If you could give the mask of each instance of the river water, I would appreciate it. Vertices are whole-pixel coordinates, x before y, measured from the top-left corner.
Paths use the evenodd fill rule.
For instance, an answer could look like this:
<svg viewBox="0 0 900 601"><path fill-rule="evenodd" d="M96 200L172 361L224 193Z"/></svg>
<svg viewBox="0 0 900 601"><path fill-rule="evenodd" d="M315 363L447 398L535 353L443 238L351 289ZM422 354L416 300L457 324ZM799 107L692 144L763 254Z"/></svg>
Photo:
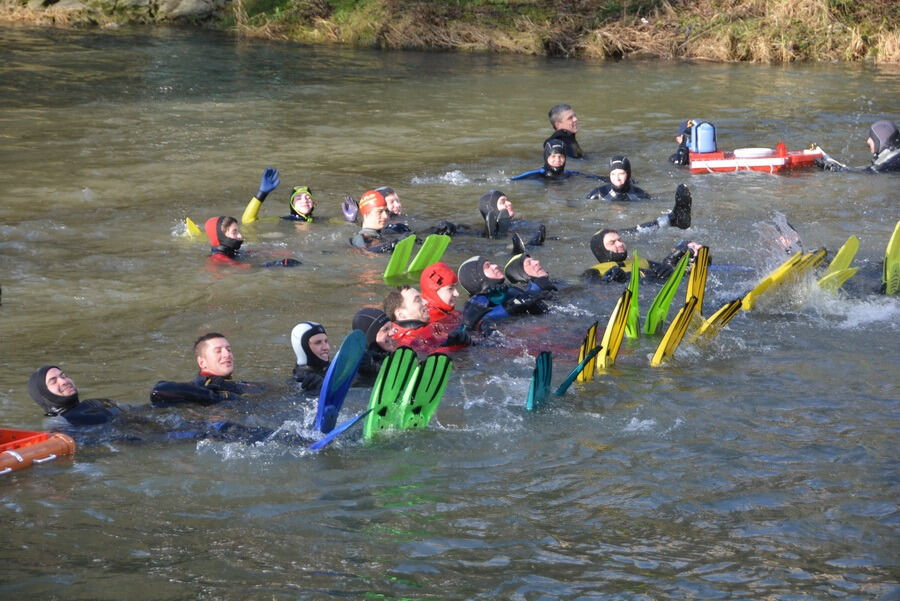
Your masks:
<svg viewBox="0 0 900 601"><path fill-rule="evenodd" d="M900 70L859 65L776 66L631 62L596 64L538 58L357 51L236 40L208 32L146 29L91 32L4 29L0 53L0 287L0 407L4 427L42 428L42 417L25 390L28 375L39 365L58 362L77 383L83 398L105 397L139 406L158 379L188 380L196 369L190 348L196 336L211 330L226 332L235 350L240 378L270 382L270 392L250 408L214 407L205 411L312 437L313 408L284 385L293 363L289 332L299 320L321 320L338 343L358 307L378 304L388 290L380 281L386 258L358 256L346 246L354 228L339 219L339 200L385 183L398 190L412 222L424 227L444 218L474 226L478 196L492 187L506 191L519 214L558 237L534 253L564 285L551 314L502 327L489 343L459 355L444 401L429 429L364 444L357 429L318 455L286 443L177 442L82 445L75 458L1 477L0 504L5 533L0 565L0 597L7 599L898 599L898 352L900 300L875 294L885 245L900 214L897 176L823 173L691 175L667 162L678 121L695 115L717 123L720 147L820 145L835 157L857 166L869 162L865 139L871 121L899 115ZM837 249L852 233L860 236L859 273L836 297L803 280L738 317L708 345L685 343L661 369L648 367L657 338L625 342L616 367L531 415L523 409L535 351L555 351L555 385L573 365L575 348L592 320L606 321L622 286L583 284L578 275L593 262L586 240L601 226L629 226L667 211L681 182L694 192L694 227L626 240L644 257L660 258L684 235L710 245L713 262L744 268L711 269L704 315L746 290L783 258L758 226L782 212L799 231L807 248ZM285 215L291 185L311 185L322 221L307 227L265 220L245 229L247 246L265 256L298 256L299 268L215 273L205 269L206 243L184 237L183 219L240 213L269 164L280 169L283 183L262 208L266 217ZM548 106L562 101L575 105L588 158L571 167L601 174L610 154L629 154L637 181L656 199L625 207L579 202L593 185L582 177L549 187L507 177L540 165ZM474 253L507 258L505 244L460 236L445 256L454 267ZM365 391L351 391L346 416L365 406ZM640 301L645 309L656 288L644 286Z"/></svg>

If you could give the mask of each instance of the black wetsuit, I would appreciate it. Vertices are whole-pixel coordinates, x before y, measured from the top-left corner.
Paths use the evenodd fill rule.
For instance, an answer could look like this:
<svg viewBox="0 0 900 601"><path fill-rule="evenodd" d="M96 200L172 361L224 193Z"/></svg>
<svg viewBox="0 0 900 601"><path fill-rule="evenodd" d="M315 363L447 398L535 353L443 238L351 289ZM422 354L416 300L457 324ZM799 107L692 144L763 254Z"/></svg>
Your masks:
<svg viewBox="0 0 900 601"><path fill-rule="evenodd" d="M646 200L650 199L650 195L642 189L634 185L630 181L620 190L616 190L612 184L606 184L596 188L587 195L587 199L592 200L599 200L623 202L638 200Z"/></svg>
<svg viewBox="0 0 900 601"><path fill-rule="evenodd" d="M584 153L576 139L576 134L564 129L558 129L544 141L544 144L551 140L559 140L564 144L565 150L565 154L569 157L579 159L584 158Z"/></svg>

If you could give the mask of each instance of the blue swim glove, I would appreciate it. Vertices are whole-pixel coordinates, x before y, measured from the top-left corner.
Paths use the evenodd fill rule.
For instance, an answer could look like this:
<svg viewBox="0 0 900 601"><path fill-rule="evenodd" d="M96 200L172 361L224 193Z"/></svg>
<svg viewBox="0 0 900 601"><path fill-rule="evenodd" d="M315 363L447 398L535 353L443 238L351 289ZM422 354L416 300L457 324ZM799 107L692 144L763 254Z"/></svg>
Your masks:
<svg viewBox="0 0 900 601"><path fill-rule="evenodd" d="M280 176L276 168L268 167L264 171L261 177L260 186L256 194L256 198L261 201L280 184Z"/></svg>

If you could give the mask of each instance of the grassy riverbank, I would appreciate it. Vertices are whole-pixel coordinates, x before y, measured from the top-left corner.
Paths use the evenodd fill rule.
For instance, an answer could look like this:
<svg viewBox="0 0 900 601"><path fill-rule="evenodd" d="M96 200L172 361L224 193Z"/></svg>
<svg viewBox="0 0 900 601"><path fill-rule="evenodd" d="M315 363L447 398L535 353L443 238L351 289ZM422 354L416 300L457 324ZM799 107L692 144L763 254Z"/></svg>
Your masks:
<svg viewBox="0 0 900 601"><path fill-rule="evenodd" d="M900 63L900 3L895 0L545 0L231 0L206 25L233 30L245 36L313 43L335 43L364 47L475 52L499 52L572 57L598 60L631 57L683 58L720 61L746 61L776 63L796 61L872 61L882 63ZM27 10L18 0L3 0L7 20L28 19Z"/></svg>

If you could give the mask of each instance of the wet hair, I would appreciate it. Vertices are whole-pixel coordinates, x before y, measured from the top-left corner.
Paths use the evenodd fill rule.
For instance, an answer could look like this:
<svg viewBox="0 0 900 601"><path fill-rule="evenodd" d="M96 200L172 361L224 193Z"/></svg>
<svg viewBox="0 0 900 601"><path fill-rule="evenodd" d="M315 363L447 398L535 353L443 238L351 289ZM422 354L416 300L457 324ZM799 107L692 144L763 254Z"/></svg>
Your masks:
<svg viewBox="0 0 900 601"><path fill-rule="evenodd" d="M574 109L569 104L561 103L553 106L549 109L548 116L550 122L552 127L556 130L556 124L560 119L562 114L565 112Z"/></svg>
<svg viewBox="0 0 900 601"><path fill-rule="evenodd" d="M207 341L218 338L226 338L223 334L215 332L211 332L206 334L205 334L197 339L194 344L194 351L196 357L200 357L202 353Z"/></svg>
<svg viewBox="0 0 900 601"><path fill-rule="evenodd" d="M397 321L397 317L396 313L404 304L403 292L407 290L413 289L412 286L405 285L403 286L399 286L387 295L383 302L383 309L389 320L393 321Z"/></svg>

